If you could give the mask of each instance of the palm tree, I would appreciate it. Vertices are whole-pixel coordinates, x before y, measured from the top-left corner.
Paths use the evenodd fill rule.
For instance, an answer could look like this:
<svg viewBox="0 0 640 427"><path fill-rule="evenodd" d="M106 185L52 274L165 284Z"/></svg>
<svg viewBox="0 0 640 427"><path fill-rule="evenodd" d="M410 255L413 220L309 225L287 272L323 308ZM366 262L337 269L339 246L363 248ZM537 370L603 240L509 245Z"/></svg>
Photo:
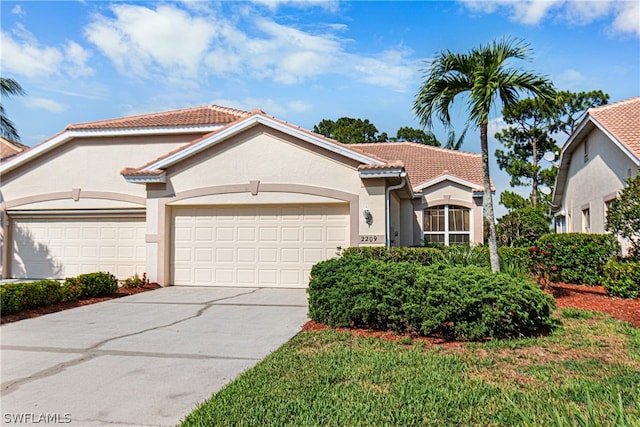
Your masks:
<svg viewBox="0 0 640 427"><path fill-rule="evenodd" d="M456 140L455 130L452 128L450 129L448 134L447 141L443 146L443 148L459 151L464 141L465 136L468 129L468 124Z"/></svg>
<svg viewBox="0 0 640 427"><path fill-rule="evenodd" d="M511 59L530 60L530 46L519 39L503 39L487 45L481 45L465 54L454 53L448 50L439 52L424 75L425 79L415 99L413 109L423 126L432 127L434 116L450 127L451 123L449 108L458 94L466 94L466 102L469 113L469 123L479 127L482 156L482 168L484 187L486 216L489 223L489 244L491 267L493 271L499 271L499 260L497 250L495 225L489 168L488 135L488 124L490 111L498 99L504 107L514 104L522 91L549 101L555 99L555 91L550 81L538 75L515 68L509 68L507 62Z"/></svg>
<svg viewBox="0 0 640 427"><path fill-rule="evenodd" d="M4 107L0 101L0 134L1 136L14 141L19 141L20 138L16 129L12 121L6 115ZM12 79L0 77L0 95L4 98L10 95L24 95L25 93L19 83Z"/></svg>

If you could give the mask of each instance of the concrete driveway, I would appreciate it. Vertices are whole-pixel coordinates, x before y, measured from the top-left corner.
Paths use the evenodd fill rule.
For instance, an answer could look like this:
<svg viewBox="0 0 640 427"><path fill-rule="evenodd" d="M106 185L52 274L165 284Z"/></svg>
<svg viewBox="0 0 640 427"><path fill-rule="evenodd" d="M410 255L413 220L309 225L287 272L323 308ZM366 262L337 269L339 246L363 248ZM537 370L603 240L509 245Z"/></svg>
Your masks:
<svg viewBox="0 0 640 427"><path fill-rule="evenodd" d="M21 419L40 425L59 423L81 426L100 425L147 426L174 425L215 392L294 336L306 321L307 309L305 289L170 287L0 326L1 359L1 425L14 425Z"/></svg>

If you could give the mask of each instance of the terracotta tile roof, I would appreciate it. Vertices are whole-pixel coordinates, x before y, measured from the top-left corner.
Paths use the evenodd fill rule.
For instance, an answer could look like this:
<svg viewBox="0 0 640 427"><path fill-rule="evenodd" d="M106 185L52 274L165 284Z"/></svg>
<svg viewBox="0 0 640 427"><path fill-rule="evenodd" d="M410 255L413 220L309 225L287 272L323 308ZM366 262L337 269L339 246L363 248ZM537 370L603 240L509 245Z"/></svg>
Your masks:
<svg viewBox="0 0 640 427"><path fill-rule="evenodd" d="M400 161L404 166L415 188L444 175L450 175L470 182L477 185L477 189L481 190L483 186L481 155L445 149L409 142L356 144L348 145L351 149L384 159L390 164L395 161Z"/></svg>
<svg viewBox="0 0 640 427"><path fill-rule="evenodd" d="M226 124L248 116L249 112L213 105L197 107L149 114L139 115L121 118L68 125L66 130L94 129L112 129L135 128L170 127L177 127L207 125L218 124Z"/></svg>
<svg viewBox="0 0 640 427"><path fill-rule="evenodd" d="M0 162L14 156L30 148L25 145L15 141L10 140L0 137Z"/></svg>
<svg viewBox="0 0 640 427"><path fill-rule="evenodd" d="M640 159L640 97L633 98L605 105L588 110L588 114L611 133L615 138L634 154L636 158Z"/></svg>
<svg viewBox="0 0 640 427"><path fill-rule="evenodd" d="M125 168L121 171L121 175L126 176L158 176L163 174L165 172L162 170L157 170L142 171L136 168Z"/></svg>

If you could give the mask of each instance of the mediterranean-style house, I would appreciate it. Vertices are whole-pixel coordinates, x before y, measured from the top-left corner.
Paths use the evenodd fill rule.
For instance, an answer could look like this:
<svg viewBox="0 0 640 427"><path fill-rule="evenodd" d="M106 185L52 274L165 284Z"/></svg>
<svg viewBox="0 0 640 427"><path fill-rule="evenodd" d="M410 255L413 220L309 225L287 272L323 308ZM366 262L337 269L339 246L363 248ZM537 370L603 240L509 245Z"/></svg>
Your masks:
<svg viewBox="0 0 640 427"><path fill-rule="evenodd" d="M624 187L627 179L635 177L640 167L640 97L637 97L589 109L580 124L562 147L559 162L559 167L552 199L554 213L556 232L604 233L607 209L610 204Z"/></svg>
<svg viewBox="0 0 640 427"><path fill-rule="evenodd" d="M165 285L255 286L306 287L312 264L335 255L341 247L364 245L420 245L426 240L449 244L482 242L483 191L480 155L408 143L391 143L344 145L256 110L248 112L214 105L72 125L34 147L0 164L3 278L63 278L87 272L108 271L120 279L144 272L150 280Z"/></svg>

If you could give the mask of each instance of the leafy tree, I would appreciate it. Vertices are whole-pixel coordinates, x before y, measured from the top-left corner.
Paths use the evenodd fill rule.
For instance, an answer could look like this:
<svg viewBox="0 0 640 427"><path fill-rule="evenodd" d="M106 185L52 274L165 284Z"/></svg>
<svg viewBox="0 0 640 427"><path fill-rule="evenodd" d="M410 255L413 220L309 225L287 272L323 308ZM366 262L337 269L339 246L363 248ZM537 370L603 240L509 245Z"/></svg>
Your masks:
<svg viewBox="0 0 640 427"><path fill-rule="evenodd" d="M499 243L504 246L519 247L532 247L540 236L550 231L550 222L543 210L529 207L525 207L511 212L499 219L496 227Z"/></svg>
<svg viewBox="0 0 640 427"><path fill-rule="evenodd" d="M335 121L324 119L314 126L313 130L314 132L347 144L360 143L384 142L388 140L388 136L384 132L377 136L378 131L374 124L367 119L364 120L357 118L342 117Z"/></svg>
<svg viewBox="0 0 640 427"><path fill-rule="evenodd" d="M500 196L499 202L504 206L510 211L518 209L527 208L532 207L531 199L521 196L521 195L511 191L503 191Z"/></svg>
<svg viewBox="0 0 640 427"><path fill-rule="evenodd" d="M610 96L600 90L594 90L587 92L581 92L575 93L568 91L564 91L558 92L558 96L554 114L554 120L550 128L550 132L562 132L567 135L571 135L579 123L580 119L587 109L607 104Z"/></svg>
<svg viewBox="0 0 640 427"><path fill-rule="evenodd" d="M423 144L438 147L442 146L440 142L432 132L425 132L424 130L407 127L402 127L398 129L398 130L395 138L392 138L392 141L405 141Z"/></svg>
<svg viewBox="0 0 640 427"><path fill-rule="evenodd" d="M20 138L18 132L13 123L6 114L4 107L1 102L1 99L11 95L24 95L25 93L23 89L18 82L10 78L6 78L0 77L0 133L2 137L19 142Z"/></svg>
<svg viewBox="0 0 640 427"><path fill-rule="evenodd" d="M636 177L627 181L627 185L612 203L607 212L606 225L606 229L629 240L631 244L631 254L636 257L640 257L640 173Z"/></svg>
<svg viewBox="0 0 640 427"><path fill-rule="evenodd" d="M503 109L503 117L505 122L511 126L494 135L507 150L498 149L495 153L499 167L510 175L510 186L531 186L531 206L537 208L540 196L538 189L540 185L551 187L555 181L556 169L552 167L543 169L539 162L546 151L558 152L559 148L549 132L549 124L554 117L553 104L542 105L538 99L528 98L519 101ZM548 195L543 202L547 204L551 201Z"/></svg>
<svg viewBox="0 0 640 427"><path fill-rule="evenodd" d="M573 132L580 118L588 108L605 104L609 96L601 91L580 92L576 93L565 91L559 93L557 99L552 103L533 98L522 99L513 105L507 106L502 110L504 121L511 126L494 135L507 150L498 149L495 153L499 167L511 176L510 186L531 186L530 206L537 207L540 201L546 207L550 202L550 195L539 194L539 186L551 187L554 183L557 170L551 165L547 168L542 168L539 161L546 151L559 152L559 148L551 135L555 132ZM514 198L507 198L512 202Z"/></svg>
<svg viewBox="0 0 640 427"><path fill-rule="evenodd" d="M432 127L434 115L447 125L451 124L449 108L458 95L467 94L466 104L469 110L469 122L480 128L480 136L486 215L489 221L489 247L492 271L500 271L497 249L495 224L489 167L488 134L489 113L498 100L504 107L516 103L522 90L545 101L553 100L556 95L550 81L533 73L509 67L508 63L510 59L530 60L530 46L522 41L513 39L504 39L472 49L464 55L447 50L439 52L425 73L425 79L416 97L413 109L423 125Z"/></svg>

